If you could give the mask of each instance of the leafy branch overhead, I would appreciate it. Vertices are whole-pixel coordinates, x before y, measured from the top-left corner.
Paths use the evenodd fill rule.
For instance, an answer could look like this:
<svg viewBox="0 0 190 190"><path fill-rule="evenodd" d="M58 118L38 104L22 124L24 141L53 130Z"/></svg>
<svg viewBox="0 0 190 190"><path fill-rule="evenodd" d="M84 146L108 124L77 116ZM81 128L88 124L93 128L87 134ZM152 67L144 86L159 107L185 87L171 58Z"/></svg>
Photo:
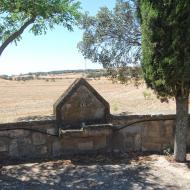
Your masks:
<svg viewBox="0 0 190 190"><path fill-rule="evenodd" d="M0 3L0 43L1 41L0 50L0 56L4 50L10 43L14 41L16 43L21 39L21 35L28 26L31 25L30 31L35 35L45 34L47 32L48 28L53 29L55 25L62 25L69 30L73 30L73 25L75 25L80 17L79 9L81 4L77 1L71 0L1 0Z"/></svg>
<svg viewBox="0 0 190 190"><path fill-rule="evenodd" d="M125 67L130 64L134 64L139 63L140 57L141 36L140 27L136 17L136 11L135 2L131 1L118 0L113 10L110 10L106 7L102 7L99 11L96 16L91 16L87 13L84 15L81 21L81 26L84 31L82 41L78 45L79 50L83 55L86 59L90 59L93 62L97 62L103 65L104 68L120 68Z"/></svg>

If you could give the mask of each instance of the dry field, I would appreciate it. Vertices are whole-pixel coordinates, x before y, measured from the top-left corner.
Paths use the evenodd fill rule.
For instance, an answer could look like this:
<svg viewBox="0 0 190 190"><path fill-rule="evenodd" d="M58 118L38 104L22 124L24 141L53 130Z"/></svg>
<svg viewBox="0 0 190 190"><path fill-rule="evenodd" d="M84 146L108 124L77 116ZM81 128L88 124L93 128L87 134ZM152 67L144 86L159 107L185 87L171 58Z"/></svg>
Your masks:
<svg viewBox="0 0 190 190"><path fill-rule="evenodd" d="M79 74L70 74L62 79L48 80L40 80L18 81L12 81L4 80L0 79L0 123L5 123L10 122L21 121L29 119L37 119L46 116L52 116L53 108L54 103L58 98L68 87L76 78L82 76ZM168 103L161 103L155 96L152 91L146 89L146 86L143 84L137 88L132 84L128 85L117 84L113 84L110 80L103 78L100 80L89 80L89 83L110 103L111 109L111 114L164 114L175 113L175 104L173 100Z"/></svg>

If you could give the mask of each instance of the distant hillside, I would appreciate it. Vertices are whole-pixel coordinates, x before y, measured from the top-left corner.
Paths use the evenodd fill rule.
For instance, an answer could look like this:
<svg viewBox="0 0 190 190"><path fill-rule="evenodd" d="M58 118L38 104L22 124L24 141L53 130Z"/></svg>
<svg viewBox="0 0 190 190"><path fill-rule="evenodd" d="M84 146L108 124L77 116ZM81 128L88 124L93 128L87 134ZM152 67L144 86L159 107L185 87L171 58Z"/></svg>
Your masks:
<svg viewBox="0 0 190 190"><path fill-rule="evenodd" d="M126 68L115 68L107 70L108 69L97 69L77 70L62 70L43 72L30 72L25 74L15 75L7 76L9 75L0 75L0 78L7 80L14 80L21 81L19 80L26 81L24 80L43 79L62 79L66 77L70 77L66 75L77 74L82 74L83 77L90 78L97 78L111 76L111 78L122 81L123 80L127 78L131 78L136 77L141 75L141 68L139 67L128 67Z"/></svg>

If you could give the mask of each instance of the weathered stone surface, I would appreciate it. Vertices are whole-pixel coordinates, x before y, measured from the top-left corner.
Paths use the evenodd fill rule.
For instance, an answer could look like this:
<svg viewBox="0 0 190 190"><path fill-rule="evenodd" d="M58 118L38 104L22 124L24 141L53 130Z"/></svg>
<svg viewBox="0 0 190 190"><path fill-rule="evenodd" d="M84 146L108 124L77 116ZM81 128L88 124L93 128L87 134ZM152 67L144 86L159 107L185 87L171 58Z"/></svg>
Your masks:
<svg viewBox="0 0 190 190"><path fill-rule="evenodd" d="M165 137L172 138L174 135L174 127L171 125L166 125L165 128Z"/></svg>
<svg viewBox="0 0 190 190"><path fill-rule="evenodd" d="M5 140L0 140L0 152L8 151L8 145L6 140L4 139Z"/></svg>
<svg viewBox="0 0 190 190"><path fill-rule="evenodd" d="M19 155L20 158L27 157L35 157L35 147L32 143L32 141L30 137L25 137L21 138L18 138L17 141L18 145Z"/></svg>
<svg viewBox="0 0 190 190"><path fill-rule="evenodd" d="M159 122L155 121L156 122L151 122L149 127L148 128L148 134L146 134L150 137L156 137L160 136L160 129L161 125L160 127Z"/></svg>
<svg viewBox="0 0 190 190"><path fill-rule="evenodd" d="M133 125L128 127L125 129L125 132L133 134L136 133L134 134L138 133L141 133L142 127L142 126L137 125Z"/></svg>
<svg viewBox="0 0 190 190"><path fill-rule="evenodd" d="M129 137L125 138L124 143L124 150L122 151L134 151L135 150L134 137L135 136L127 136Z"/></svg>
<svg viewBox="0 0 190 190"><path fill-rule="evenodd" d="M85 135L88 136L95 136L93 137L97 136L101 136L105 135L106 136L110 136L112 134L113 130L111 126L100 126L102 125L98 126L94 125L94 127L92 126L88 126L83 129Z"/></svg>
<svg viewBox="0 0 190 190"><path fill-rule="evenodd" d="M93 150L93 141L89 141L87 142L79 142L78 145L78 149L81 150Z"/></svg>
<svg viewBox="0 0 190 190"><path fill-rule="evenodd" d="M28 136L30 133L30 131L24 130L12 130L14 131L9 131L9 135L11 138L24 137Z"/></svg>
<svg viewBox="0 0 190 190"><path fill-rule="evenodd" d="M46 143L46 136L40 133L34 133L32 136L32 140L34 145L41 145Z"/></svg>
<svg viewBox="0 0 190 190"><path fill-rule="evenodd" d="M151 143L143 143L142 146L142 151L158 151L158 152L162 150L162 144L160 143L153 143L149 142Z"/></svg>
<svg viewBox="0 0 190 190"><path fill-rule="evenodd" d="M99 121L105 122L110 113L109 106L109 105L98 93L86 80L81 78L81 79L75 81L69 88L57 101L54 105L54 113L56 114L56 118L59 124L64 128L80 128L83 122L87 123L90 122L101 122Z"/></svg>
<svg viewBox="0 0 190 190"><path fill-rule="evenodd" d="M134 140L134 150L136 151L140 151L141 149L141 142L142 144L141 139L141 135L140 134L136 134Z"/></svg>
<svg viewBox="0 0 190 190"><path fill-rule="evenodd" d="M49 128L46 130L48 134L54 135L57 134L57 128L53 127L55 128Z"/></svg>
<svg viewBox="0 0 190 190"><path fill-rule="evenodd" d="M16 139L13 139L10 144L9 148L9 152L10 156L16 158L14 157L19 157L18 143Z"/></svg>
<svg viewBox="0 0 190 190"><path fill-rule="evenodd" d="M50 121L50 124L41 122L39 124L35 122L31 124L31 123L20 124L20 123L14 125L10 124L5 125L1 124L2 129L6 130L6 127L13 127L15 130L4 131L0 131L0 161L4 161L10 158L25 159L30 158L39 158L54 157L58 156L65 155L88 152L94 151L105 148L105 153L108 149L109 142L106 140L112 138L110 146L113 150L118 150L118 152L139 150L146 151L161 151L165 147L169 145L173 146L174 121L168 120L162 122L162 119L167 119L167 116L161 117L161 121L151 122L147 121L143 123L139 123L124 129L118 131L112 130L106 133L103 128L101 133L98 128L92 129L85 129L75 133L71 134L64 135L60 137L54 137L47 135L30 131L26 133L22 131L26 130L16 130L15 127L22 127L26 124L29 129L34 127L35 129L44 130L44 132L52 132L52 134L57 131L56 125ZM120 118L119 122L115 122L115 124L120 127L118 123L120 123L124 126L131 122L130 118L132 117L132 123L140 118L139 116L127 116L129 117ZM189 146L190 144L190 126L188 129L188 136L187 140ZM159 119L160 116L154 116L155 119ZM148 119L153 117L146 116L147 120ZM111 119L109 123L112 123Z"/></svg>
<svg viewBox="0 0 190 190"><path fill-rule="evenodd" d="M117 149L124 150L125 148L125 143L124 139L126 139L125 135L121 132L123 131L121 131L113 133L113 135L111 141L112 147L113 149Z"/></svg>
<svg viewBox="0 0 190 190"><path fill-rule="evenodd" d="M100 136L94 139L94 144L93 142L94 146L93 148L97 150L101 149L105 149L108 145L107 142L108 144L106 136Z"/></svg>
<svg viewBox="0 0 190 190"><path fill-rule="evenodd" d="M42 155L47 154L48 150L47 146L41 145L43 146L40 146L36 147L36 151L38 155Z"/></svg>
<svg viewBox="0 0 190 190"><path fill-rule="evenodd" d="M62 146L60 141L57 141L53 142L52 146L52 150L53 156L60 156L61 154L61 152Z"/></svg>
<svg viewBox="0 0 190 190"><path fill-rule="evenodd" d="M9 137L9 131L0 131L0 137Z"/></svg>
<svg viewBox="0 0 190 190"><path fill-rule="evenodd" d="M26 147L27 145L31 145L32 143L31 137L21 137L23 138L18 138L17 141L19 145L22 145Z"/></svg>

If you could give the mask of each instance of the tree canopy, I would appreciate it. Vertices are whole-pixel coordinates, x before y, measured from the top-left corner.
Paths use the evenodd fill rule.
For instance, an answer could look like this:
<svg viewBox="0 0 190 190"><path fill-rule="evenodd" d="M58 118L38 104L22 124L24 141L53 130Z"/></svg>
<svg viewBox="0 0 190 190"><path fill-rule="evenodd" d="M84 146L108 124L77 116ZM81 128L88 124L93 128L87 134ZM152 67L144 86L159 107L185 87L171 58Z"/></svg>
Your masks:
<svg viewBox="0 0 190 190"><path fill-rule="evenodd" d="M0 56L5 48L12 42L16 43L21 39L21 35L28 26L31 25L30 31L35 35L43 34L47 32L48 28L53 29L55 25L62 25L69 30L72 30L74 25L80 16L79 10L80 8L80 4L78 1L70 0L1 0L0 3L0 43L1 41L0 50Z"/></svg>
<svg viewBox="0 0 190 190"><path fill-rule="evenodd" d="M183 93L181 88L189 90L190 72L190 42L189 44L190 36L190 5L189 1L184 0L180 1L166 1L168 0L156 1L146 0L141 2L141 11L142 31L143 35L142 40L142 51L143 55L142 62L142 66L144 73L144 77L148 86L155 90L156 93L161 97L168 97L175 96L179 93Z"/></svg>
<svg viewBox="0 0 190 190"><path fill-rule="evenodd" d="M86 59L90 59L92 62L96 62L102 64L104 68L110 69L111 72L113 68L117 68L117 72L113 72L117 75L122 76L123 69L130 65L139 63L140 56L141 38L140 26L136 18L136 11L135 2L130 0L117 0L116 4L113 10L110 10L106 7L102 7L95 16L90 16L87 12L83 17L81 23L82 28L84 31L82 41L78 45L79 50L83 55Z"/></svg>
<svg viewBox="0 0 190 190"><path fill-rule="evenodd" d="M188 121L188 105L190 78L190 23L190 1L184 0L171 0L173 1L163 0L158 1L150 0L138 0L139 15L141 23L142 39L142 60L141 62L145 80L148 86L154 90L158 95L161 98L175 97L176 103L176 122L174 148L174 155L176 160L182 162L186 160L186 144Z"/></svg>

